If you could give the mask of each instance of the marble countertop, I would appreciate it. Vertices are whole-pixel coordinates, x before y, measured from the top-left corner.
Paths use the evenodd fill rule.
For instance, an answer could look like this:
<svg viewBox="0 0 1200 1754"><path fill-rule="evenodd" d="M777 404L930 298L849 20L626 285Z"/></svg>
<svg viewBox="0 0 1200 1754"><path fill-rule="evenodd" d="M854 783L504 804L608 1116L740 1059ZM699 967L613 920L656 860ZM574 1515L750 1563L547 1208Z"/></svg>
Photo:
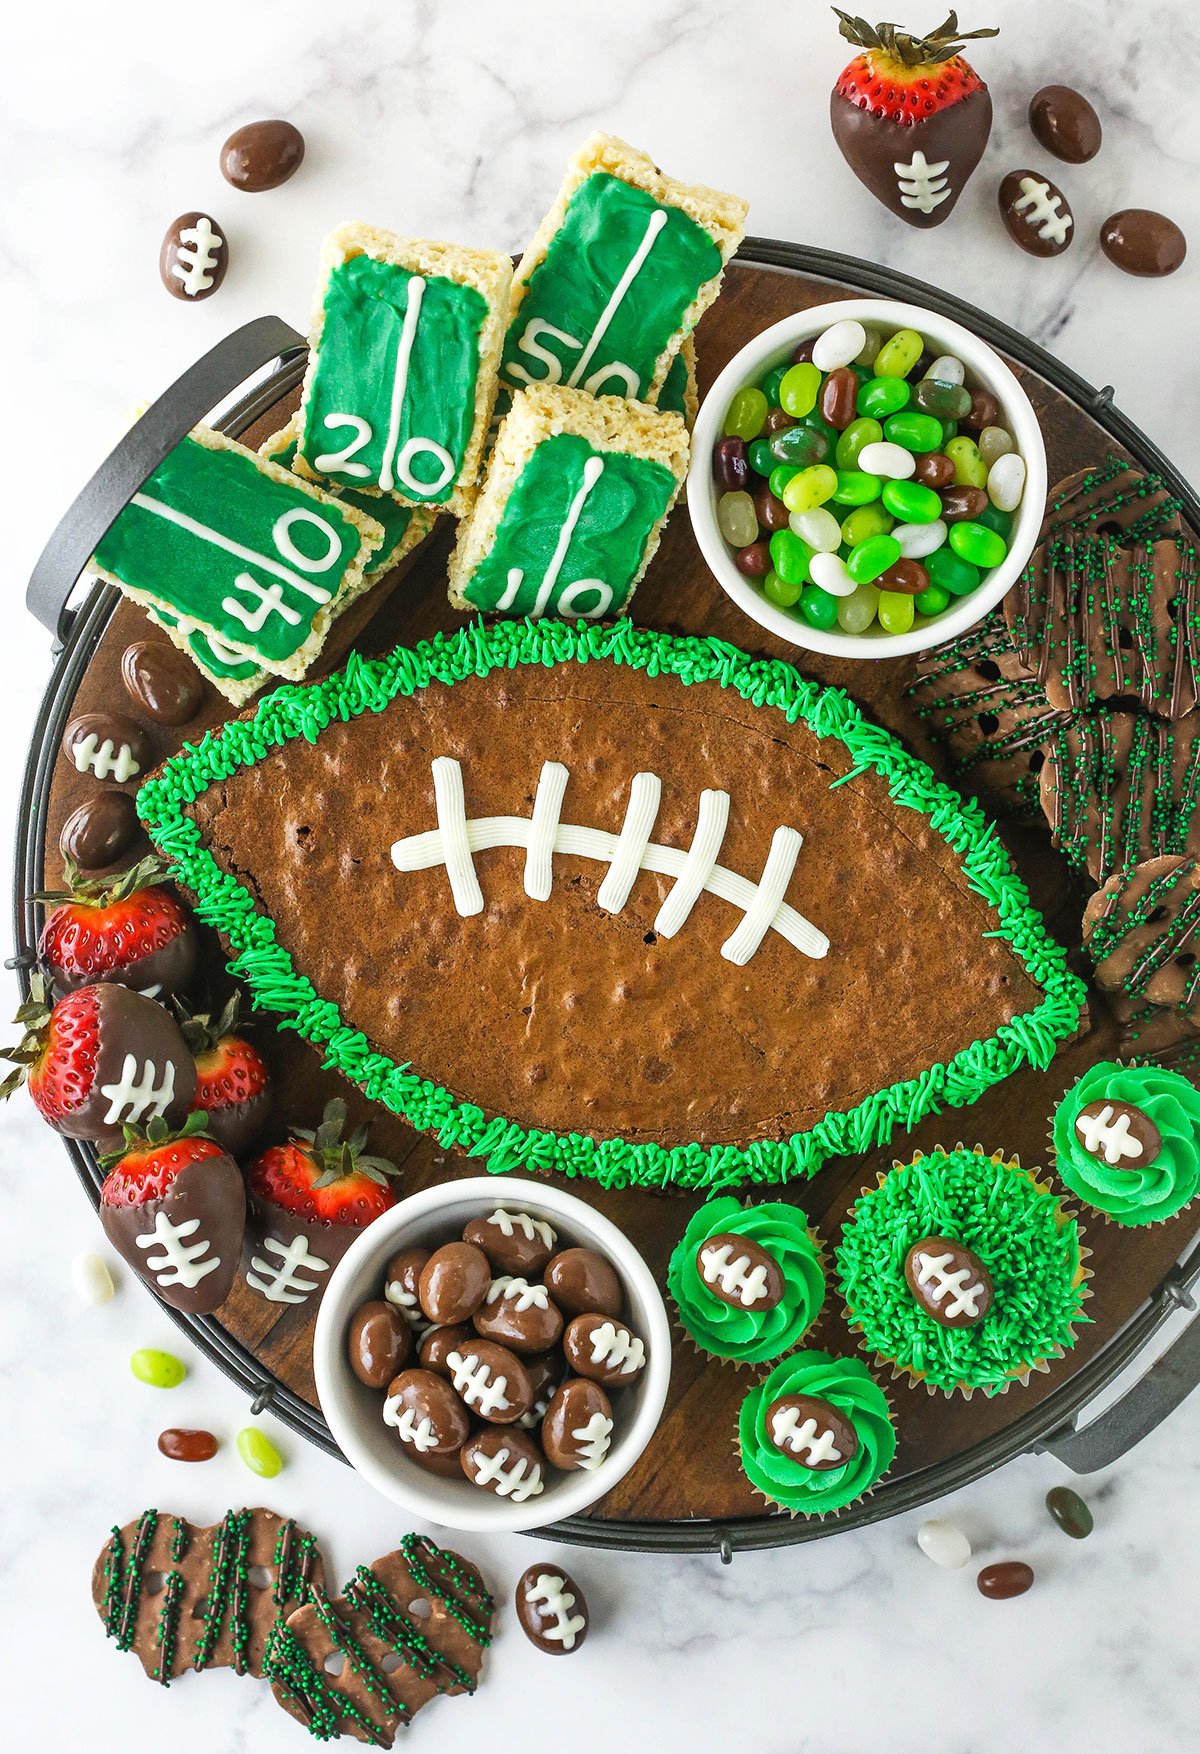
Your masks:
<svg viewBox="0 0 1200 1754"><path fill-rule="evenodd" d="M748 194L752 229L874 259L965 296L1031 335L1116 399L1194 479L1200 468L1200 376L1194 262L1164 284L1124 279L1089 242L1105 213L1126 205L1160 206L1200 239L1200 25L1188 0L1162 0L1153 17L1113 0L973 6L965 23L1000 22L1003 36L977 53L998 112L990 152L950 223L929 235L910 231L879 208L844 168L827 131L827 90L845 58L824 5L793 0L609 0L566 7L551 0L392 0L333 9L305 0L183 8L133 0L109 10L64 0L9 20L0 232L9 457L4 549L12 616L0 646L0 846L8 869L21 760L49 664L48 639L20 608L25 577L56 517L120 431L126 415L237 323L271 309L303 329L319 237L344 217L506 249L521 247L547 205L569 151L597 126L647 146L672 172ZM1088 1542L1068 1542L1042 1509L1045 1489L1069 1477L1050 1457L1027 1457L937 1508L968 1531L980 1561L1021 1556L1038 1572L1032 1593L1005 1605L984 1601L966 1572L938 1572L915 1547L916 1515L788 1551L715 1559L562 1553L591 1600L595 1630L579 1657L554 1664L526 1645L506 1611L479 1700L435 1702L411 1735L450 1754L490 1737L599 1754L630 1739L668 1754L747 1747L761 1754L828 1748L943 1754L1193 1746L1200 1396L1118 1464L1080 1484L1097 1517ZM185 1754L266 1754L306 1745L260 1685L221 1672L158 1691L104 1643L88 1599L88 1569L109 1528L151 1503L205 1521L259 1493L230 1447L247 1406L126 1274L113 1304L86 1310L70 1291L69 1263L99 1232L58 1145L22 1097L3 1119L6 1264L0 1289L4 1486L0 1519L0 1656L8 1746L21 1754L85 1746L104 1754L151 1743ZM1032 90L1057 79L1088 89L1105 117L1106 147L1090 167L1047 166L1070 193L1080 238L1059 262L1035 262L1012 247L992 208L1000 174L1042 160L1022 120ZM260 1495L319 1530L335 1577L393 1547L406 1522L344 1469L280 1430L288 1470ZM174 214L207 207L227 229L233 263L219 296L195 308L167 299L156 275L158 243ZM291 116L309 141L304 170L279 192L245 197L220 180L219 143L243 120ZM516 1538L465 1541L507 1601L518 1573L552 1544ZM165 1462L153 1441L167 1423L209 1425L228 1445L203 1469ZM135 1345L181 1350L192 1374L169 1398L134 1383L126 1361ZM933 2L904 10L932 25Z"/></svg>

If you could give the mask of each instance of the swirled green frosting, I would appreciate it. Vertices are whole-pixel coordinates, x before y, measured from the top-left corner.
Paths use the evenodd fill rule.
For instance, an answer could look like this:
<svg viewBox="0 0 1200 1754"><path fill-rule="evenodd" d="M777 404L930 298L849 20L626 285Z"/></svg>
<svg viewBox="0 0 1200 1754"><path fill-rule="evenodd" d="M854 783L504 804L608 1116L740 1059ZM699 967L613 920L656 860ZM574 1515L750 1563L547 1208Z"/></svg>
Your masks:
<svg viewBox="0 0 1200 1754"><path fill-rule="evenodd" d="M863 1348L941 1390L978 1388L990 1395L1002 1391L1014 1377L1074 1345L1074 1325L1091 1319L1082 1314L1083 1288L1078 1226L1052 1191L1019 1166L966 1150L936 1151L894 1169L856 1203L836 1252L840 1281L851 1325L861 1331ZM932 1234L958 1240L977 1255L993 1281L994 1301L986 1317L974 1326L954 1329L943 1326L918 1306L905 1281L905 1259L914 1243Z"/></svg>
<svg viewBox="0 0 1200 1754"><path fill-rule="evenodd" d="M743 1206L738 1199L726 1196L707 1201L694 1215L672 1255L668 1270L668 1286L687 1334L700 1348L718 1358L757 1363L775 1359L797 1343L816 1319L825 1297L825 1273L804 1212L794 1206L777 1202ZM784 1280L784 1293L778 1305L754 1311L730 1305L714 1294L701 1277L697 1264L697 1251L708 1238L723 1233L749 1237L775 1259Z"/></svg>
<svg viewBox="0 0 1200 1754"><path fill-rule="evenodd" d="M897 1443L886 1396L859 1359L834 1357L819 1351L802 1351L784 1359L746 1395L739 1412L739 1431L742 1465L752 1485L779 1506L807 1515L821 1515L844 1508L872 1489L891 1465ZM829 1402L851 1422L858 1437L858 1450L842 1467L825 1470L810 1469L774 1446L766 1427L767 1411L776 1400L794 1393L817 1397Z"/></svg>
<svg viewBox="0 0 1200 1754"><path fill-rule="evenodd" d="M1056 1111L1053 1126L1057 1173L1074 1195L1121 1225L1145 1225L1171 1217L1195 1197L1200 1186L1200 1092L1185 1076L1154 1066L1124 1067L1112 1062L1101 1062L1088 1070ZM1088 1154L1075 1132L1074 1122L1082 1107L1097 1101L1123 1102L1139 1109L1151 1120L1162 1138L1161 1149L1150 1164L1113 1166Z"/></svg>

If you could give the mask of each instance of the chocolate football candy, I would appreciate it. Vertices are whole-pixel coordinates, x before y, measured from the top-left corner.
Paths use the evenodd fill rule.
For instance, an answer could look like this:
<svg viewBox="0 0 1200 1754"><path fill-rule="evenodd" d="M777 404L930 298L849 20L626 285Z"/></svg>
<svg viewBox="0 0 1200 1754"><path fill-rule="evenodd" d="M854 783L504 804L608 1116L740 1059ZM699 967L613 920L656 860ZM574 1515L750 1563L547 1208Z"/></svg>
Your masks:
<svg viewBox="0 0 1200 1754"><path fill-rule="evenodd" d="M522 1430L512 1427L499 1428L492 1425L469 1438L460 1451L461 1468L470 1483L520 1504L544 1491L543 1458L535 1443Z"/></svg>
<svg viewBox="0 0 1200 1754"><path fill-rule="evenodd" d="M430 1257L430 1251L420 1247L411 1247L399 1251L390 1259L385 1274L384 1295L387 1301L395 1305L418 1332L423 1332L427 1325L423 1317L419 1300L419 1278Z"/></svg>
<svg viewBox="0 0 1200 1754"><path fill-rule="evenodd" d="M283 119L267 119L244 125L228 137L221 150L220 165L222 174L231 185L246 192L261 192L276 188L291 178L300 167L305 153L304 137L295 125Z"/></svg>
<svg viewBox="0 0 1200 1754"><path fill-rule="evenodd" d="M773 1257L752 1239L740 1235L720 1233L705 1240L697 1250L696 1262L699 1275L708 1290L717 1298L733 1307L754 1311L762 1311L776 1306L782 1298L784 1287L782 1272Z"/></svg>
<svg viewBox="0 0 1200 1754"><path fill-rule="evenodd" d="M482 1337L496 1341L518 1353L534 1355L545 1352L558 1343L563 1331L563 1318L545 1285L530 1282L524 1278L503 1275L492 1280L473 1317L474 1326Z"/></svg>
<svg viewBox="0 0 1200 1754"><path fill-rule="evenodd" d="M1164 214L1148 209L1126 209L1110 215L1099 230L1102 252L1115 266L1136 277L1164 277L1174 272L1182 265L1187 253L1186 237L1181 228Z"/></svg>
<svg viewBox="0 0 1200 1754"><path fill-rule="evenodd" d="M121 715L98 711L85 714L70 720L62 738L63 753L80 774L89 773L99 780L122 784L141 778L153 762L153 749L147 733L133 721Z"/></svg>
<svg viewBox="0 0 1200 1754"><path fill-rule="evenodd" d="M132 849L142 836L133 795L106 789L85 800L65 822L60 834L59 847L64 858L85 871L100 871L112 866Z"/></svg>
<svg viewBox="0 0 1200 1754"><path fill-rule="evenodd" d="M541 1440L546 1460L562 1471L595 1471L606 1459L611 1445L613 1422L611 1401L599 1383L575 1376L562 1383L551 1399L541 1426Z"/></svg>
<svg viewBox="0 0 1200 1754"><path fill-rule="evenodd" d="M557 1245L556 1233L548 1223L525 1212L510 1212L498 1206L490 1214L472 1219L464 1228L463 1239L483 1250L496 1273L532 1278L542 1274Z"/></svg>
<svg viewBox="0 0 1200 1754"><path fill-rule="evenodd" d="M501 1425L516 1422L531 1407L533 1396L532 1380L523 1363L514 1353L490 1341L474 1338L460 1348L456 1348L447 1353L445 1361L453 1387L467 1407L479 1417Z"/></svg>
<svg viewBox="0 0 1200 1754"><path fill-rule="evenodd" d="M411 1328L394 1305L381 1300L364 1303L355 1313L350 1322L347 1339L349 1361L357 1378L368 1387L379 1389L386 1388L410 1357L413 1343Z"/></svg>
<svg viewBox="0 0 1200 1754"><path fill-rule="evenodd" d="M228 248L223 235L209 215L193 210L178 217L167 230L160 249L159 270L163 285L174 298L196 302L215 294L223 280L228 266Z"/></svg>
<svg viewBox="0 0 1200 1754"><path fill-rule="evenodd" d="M1102 142L1102 127L1095 109L1081 93L1066 85L1052 84L1039 89L1030 101L1028 112L1029 125L1035 137L1044 148L1062 160L1074 164L1088 162L1097 155Z"/></svg>
<svg viewBox="0 0 1200 1754"><path fill-rule="evenodd" d="M615 1317L620 1315L623 1302L621 1282L611 1264L596 1251L581 1247L572 1247L557 1253L545 1268L544 1281L560 1311L567 1317L593 1312Z"/></svg>
<svg viewBox="0 0 1200 1754"><path fill-rule="evenodd" d="M1162 1149L1161 1134L1151 1118L1134 1105L1120 1101L1096 1100L1081 1107L1073 1123L1075 1134L1083 1148L1090 1156L1112 1168L1138 1169L1152 1163Z"/></svg>
<svg viewBox="0 0 1200 1754"><path fill-rule="evenodd" d="M519 1421L523 1429L534 1431L540 1426L555 1391L562 1382L566 1373L566 1362L560 1347L545 1354L524 1357L522 1361L530 1376L532 1399L531 1406Z"/></svg>
<svg viewBox="0 0 1200 1754"><path fill-rule="evenodd" d="M140 640L129 645L122 654L121 673L124 688L132 703L149 718L165 726L180 727L196 716L205 701L207 690L202 674L186 655L167 640Z"/></svg>
<svg viewBox="0 0 1200 1754"><path fill-rule="evenodd" d="M427 1369L410 1369L400 1373L389 1385L383 1411L384 1422L395 1430L402 1446L421 1452L453 1453L458 1450L468 1435L470 1424L465 1407L446 1380Z"/></svg>
<svg viewBox="0 0 1200 1754"><path fill-rule="evenodd" d="M990 1275L976 1254L960 1242L940 1236L929 1236L913 1244L905 1259L905 1279L918 1306L935 1321L948 1328L963 1328L973 1326L985 1317L993 1302L993 1288Z"/></svg>
<svg viewBox="0 0 1200 1754"><path fill-rule="evenodd" d="M999 185L998 198L1000 212L1009 234L1021 249L1036 257L1057 256L1067 249L1074 237L1074 218L1067 198L1050 179L1029 170L1014 170L1006 175Z"/></svg>
<svg viewBox="0 0 1200 1754"><path fill-rule="evenodd" d="M579 1375L608 1386L625 1386L634 1381L646 1362L645 1344L623 1323L597 1313L587 1313L576 1317L567 1325L564 1337L564 1351L569 1365Z"/></svg>
<svg viewBox="0 0 1200 1754"><path fill-rule="evenodd" d="M515 1593L516 1616L525 1635L536 1648L548 1654L568 1654L582 1647L589 1625L588 1607L583 1592L570 1576L547 1563L528 1567L517 1582Z"/></svg>
<svg viewBox="0 0 1200 1754"><path fill-rule="evenodd" d="M475 1332L472 1324L464 1322L430 1328L421 1339L418 1352L418 1360L421 1366L449 1379L452 1374L447 1360L451 1352L458 1351L475 1340Z"/></svg>
<svg viewBox="0 0 1200 1754"><path fill-rule="evenodd" d="M420 1307L430 1321L440 1324L456 1323L469 1319L482 1301L491 1281L491 1271L486 1255L476 1246L460 1241L446 1244L434 1251L421 1270L418 1288Z"/></svg>
<svg viewBox="0 0 1200 1754"><path fill-rule="evenodd" d="M822 1398L799 1394L784 1397L772 1403L766 1414L766 1428L772 1443L781 1453L805 1467L817 1471L826 1471L841 1467L857 1453L859 1440L852 1424L837 1408Z"/></svg>

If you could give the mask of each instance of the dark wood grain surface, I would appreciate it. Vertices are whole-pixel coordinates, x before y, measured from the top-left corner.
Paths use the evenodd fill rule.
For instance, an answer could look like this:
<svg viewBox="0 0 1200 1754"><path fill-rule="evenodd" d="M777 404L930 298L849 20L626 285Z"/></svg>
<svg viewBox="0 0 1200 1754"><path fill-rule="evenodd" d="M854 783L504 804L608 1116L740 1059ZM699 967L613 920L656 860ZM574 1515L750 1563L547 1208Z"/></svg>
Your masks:
<svg viewBox="0 0 1200 1754"><path fill-rule="evenodd" d="M1157 1287L1196 1229L1194 1217L1183 1214L1164 1225L1126 1231L1083 1216L1094 1276L1086 1326L1073 1353L1030 1382L993 1399L933 1396L899 1381L890 1388L900 1439L893 1480L952 1458L1023 1417L1102 1347ZM704 1360L682 1339L676 1347L671 1392L663 1423L638 1465L595 1510L595 1516L646 1521L753 1516L763 1511L741 1473L732 1449L736 1412L750 1373ZM1049 1116L1063 1092L1089 1064L1114 1052L1116 1036L1101 1002L1094 1002L1090 1034L1063 1050L1046 1072L1026 1070L996 1088L972 1108L929 1119L872 1157L834 1160L810 1183L778 1194L804 1207L832 1249L850 1203L892 1161L939 1144L979 1144L1037 1166L1047 1164ZM636 620L671 632L710 632L756 654L792 659L808 675L846 688L867 710L942 770L902 697L912 660L854 664L795 652L748 621L726 599L698 554L685 509L678 508L634 605ZM322 1070L308 1045L267 1025L257 1033L278 1082L278 1114L284 1121L311 1124L329 1094L346 1095L354 1118L372 1119L374 1148L403 1163L403 1192L478 1172L479 1165L447 1154ZM403 574L382 586L337 626L323 669L333 668L351 641L369 652L454 629L464 620L446 602L444 565L450 531L436 532ZM734 352L761 329L792 311L854 291L787 272L734 264L723 295L696 335L702 393ZM315 1405L310 1359L312 1308L278 1310L239 1285L220 1313L222 1325L294 1392ZM620 1225L640 1248L661 1282L672 1246L698 1202L696 1196L606 1192L580 1184L573 1190ZM1015 861L1060 942L1077 947L1083 895L1041 829L1003 829ZM1016 367L1042 421L1052 481L1113 452L1112 441L1090 418L1040 379ZM130 641L149 632L141 611L123 602L112 618L80 686L74 710L131 710L118 678L119 656ZM48 816L46 875L56 881L62 868L57 839L64 819L86 795L89 783L61 758L55 770ZM149 726L160 759L228 713L215 695L208 712L177 733ZM854 1347L832 1294L811 1343L838 1352ZM247 436L255 444L291 414L292 397ZM212 966L219 968L219 948L212 939ZM881 954L885 953L887 924L881 921Z"/></svg>

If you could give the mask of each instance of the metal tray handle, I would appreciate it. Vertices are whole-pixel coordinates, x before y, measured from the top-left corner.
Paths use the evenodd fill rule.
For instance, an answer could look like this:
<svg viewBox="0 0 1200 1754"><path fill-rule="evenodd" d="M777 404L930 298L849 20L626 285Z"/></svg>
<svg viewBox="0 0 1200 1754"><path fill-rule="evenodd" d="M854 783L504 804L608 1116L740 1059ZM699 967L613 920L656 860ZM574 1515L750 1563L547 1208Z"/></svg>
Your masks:
<svg viewBox="0 0 1200 1754"><path fill-rule="evenodd" d="M232 332L186 370L137 420L86 484L57 525L31 574L26 594L27 609L61 642L65 642L71 619L66 612L71 593L100 541L133 495L187 433L219 403L264 366L305 346L304 338L277 316L262 316Z"/></svg>

